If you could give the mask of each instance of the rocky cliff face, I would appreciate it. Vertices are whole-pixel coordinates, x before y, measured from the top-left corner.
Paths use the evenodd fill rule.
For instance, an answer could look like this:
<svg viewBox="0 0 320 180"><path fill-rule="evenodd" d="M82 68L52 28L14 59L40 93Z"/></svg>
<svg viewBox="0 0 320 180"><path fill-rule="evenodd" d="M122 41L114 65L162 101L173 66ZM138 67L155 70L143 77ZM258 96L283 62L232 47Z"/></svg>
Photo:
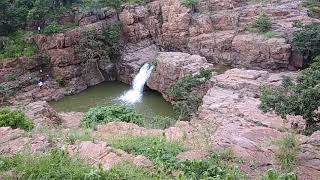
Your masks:
<svg viewBox="0 0 320 180"><path fill-rule="evenodd" d="M315 22L319 22L319 20L308 17L306 9L301 8L301 1L291 1L286 0L274 2L269 4L255 3L239 0L225 0L219 1L213 0L209 1L205 0L200 0L198 5L195 6L195 11L182 5L180 0L157 0L149 3L145 6L125 6L119 17L123 25L123 32L130 43L137 43L147 40L157 45L162 49L168 51L177 51L188 52L192 54L197 54L206 57L209 62L254 69L262 69L275 70L300 67L302 59L298 56L292 55L292 48L288 41L290 38L294 29L292 25L294 21L299 20L306 23ZM263 35L252 33L246 30L254 20L261 12L265 12L272 17L272 31L279 32L284 37L276 38L269 38Z"/></svg>

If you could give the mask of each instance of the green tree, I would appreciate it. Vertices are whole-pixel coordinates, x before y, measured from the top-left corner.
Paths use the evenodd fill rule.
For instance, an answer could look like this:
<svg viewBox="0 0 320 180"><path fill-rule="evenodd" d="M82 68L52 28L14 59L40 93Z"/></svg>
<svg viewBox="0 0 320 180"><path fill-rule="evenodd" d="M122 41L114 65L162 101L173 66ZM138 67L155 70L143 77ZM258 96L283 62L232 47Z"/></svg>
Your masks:
<svg viewBox="0 0 320 180"><path fill-rule="evenodd" d="M308 134L314 130L314 128L317 128L317 122L319 122L320 115L318 109L320 105L320 55L314 59L314 63L313 63L307 68L301 71L297 79L296 83L290 82L292 80L286 79L281 87L275 88L263 87L262 90L261 103L260 107L264 112L270 111L274 111L280 115L284 118L288 115L302 115L306 122L306 129L305 133Z"/></svg>

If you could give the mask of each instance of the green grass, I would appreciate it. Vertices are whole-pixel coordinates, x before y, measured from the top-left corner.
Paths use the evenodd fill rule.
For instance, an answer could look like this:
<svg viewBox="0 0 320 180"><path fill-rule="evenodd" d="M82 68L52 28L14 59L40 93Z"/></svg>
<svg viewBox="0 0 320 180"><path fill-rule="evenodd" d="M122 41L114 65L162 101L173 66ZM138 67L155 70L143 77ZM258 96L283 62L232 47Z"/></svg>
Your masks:
<svg viewBox="0 0 320 180"><path fill-rule="evenodd" d="M121 149L129 153L137 155L144 155L155 163L155 167L152 173L154 178L155 177L158 179L174 179L173 173L179 172L179 177L175 176L175 178L180 179L246 179L245 175L241 173L238 167L234 165L236 159L229 153L216 153L211 156L207 159L203 160L179 160L175 157L179 154L187 149L181 143L174 142L170 142L163 138L159 137L129 137L127 136L114 139L111 143L113 147Z"/></svg>
<svg viewBox="0 0 320 180"><path fill-rule="evenodd" d="M101 106L89 109L89 110L84 116L81 121L83 126L86 127L90 128L94 127L98 124L112 122L123 122L134 123L139 125L143 125L144 121L145 121L143 115L138 113L134 110L124 105L112 105L108 106Z"/></svg>
<svg viewBox="0 0 320 180"><path fill-rule="evenodd" d="M106 180L104 179L113 180L120 180L118 179L129 180L133 179L136 180L146 180L152 178L149 172L143 169L127 163L117 165L107 171L92 166L87 164L81 160L76 158L71 158L64 150L53 149L49 153L43 154L28 154L28 153L13 155L14 156L4 155L0 155L0 172L10 171L10 170L16 173L18 179L25 180L31 179L35 180L52 179L74 179L97 180ZM6 177L9 179L11 177Z"/></svg>
<svg viewBox="0 0 320 180"><path fill-rule="evenodd" d="M31 120L21 111L17 110L13 110L7 107L3 108L0 108L0 127L6 127L10 126L12 128L20 128L28 131L32 129L33 128L33 124Z"/></svg>
<svg viewBox="0 0 320 180"><path fill-rule="evenodd" d="M294 169L297 162L297 158L299 149L298 148L298 144L297 140L295 136L291 134L287 135L282 139L276 142L279 148L277 152L276 153L276 159L280 166L281 170L282 170L285 172L292 172Z"/></svg>
<svg viewBox="0 0 320 180"><path fill-rule="evenodd" d="M35 55L37 52L38 54L38 50L35 45L26 43L25 40L25 39L33 34L32 32L24 31L17 31L8 36L8 40L5 44L3 48L4 49L0 49L0 59L13 58L25 56L28 57Z"/></svg>

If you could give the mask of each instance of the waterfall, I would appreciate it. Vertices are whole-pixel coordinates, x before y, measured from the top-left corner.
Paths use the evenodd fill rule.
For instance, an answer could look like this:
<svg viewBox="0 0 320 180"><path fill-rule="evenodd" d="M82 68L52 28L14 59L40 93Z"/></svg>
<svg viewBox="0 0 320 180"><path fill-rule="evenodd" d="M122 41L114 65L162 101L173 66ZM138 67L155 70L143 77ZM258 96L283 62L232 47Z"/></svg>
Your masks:
<svg viewBox="0 0 320 180"><path fill-rule="evenodd" d="M150 65L147 63L142 66L142 67L139 71L139 73L134 77L131 89L119 98L123 102L132 104L140 101L143 95L143 90L144 86L151 74L154 67L153 65Z"/></svg>

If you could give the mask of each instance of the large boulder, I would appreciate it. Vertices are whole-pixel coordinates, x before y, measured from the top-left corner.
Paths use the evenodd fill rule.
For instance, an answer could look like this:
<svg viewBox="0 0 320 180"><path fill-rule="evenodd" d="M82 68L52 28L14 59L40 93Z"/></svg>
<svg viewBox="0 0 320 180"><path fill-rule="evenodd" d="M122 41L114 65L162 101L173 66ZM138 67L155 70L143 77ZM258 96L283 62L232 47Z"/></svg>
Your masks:
<svg viewBox="0 0 320 180"><path fill-rule="evenodd" d="M147 83L148 87L152 89L156 90L161 93L165 96L167 95L167 91L169 87L180 79L187 75L199 73L200 69L211 69L213 68L212 64L207 63L205 58L198 55L191 55L186 53L174 52L162 52L158 54L155 60L156 66L150 78Z"/></svg>

